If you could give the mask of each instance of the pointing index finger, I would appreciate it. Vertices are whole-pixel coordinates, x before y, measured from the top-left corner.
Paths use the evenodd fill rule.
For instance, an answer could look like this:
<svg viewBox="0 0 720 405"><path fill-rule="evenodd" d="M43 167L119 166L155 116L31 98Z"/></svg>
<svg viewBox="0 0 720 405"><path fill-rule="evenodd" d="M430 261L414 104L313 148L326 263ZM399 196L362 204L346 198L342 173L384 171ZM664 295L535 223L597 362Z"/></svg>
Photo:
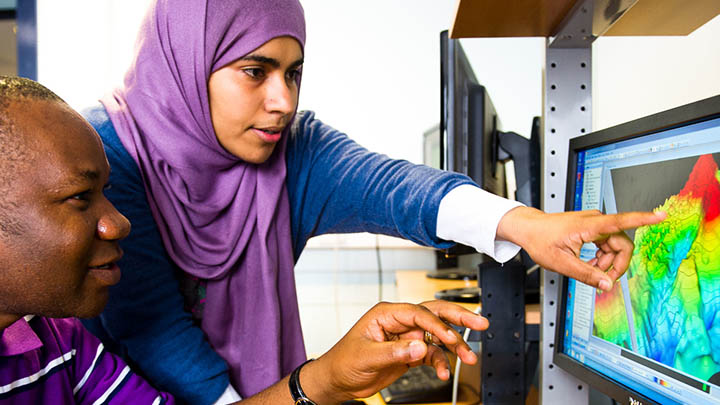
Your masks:
<svg viewBox="0 0 720 405"><path fill-rule="evenodd" d="M642 226L655 224L661 222L666 218L667 214L661 210L656 212L631 212L602 216L603 220L600 226L600 233L605 234L610 234L619 232L628 229L636 228Z"/></svg>

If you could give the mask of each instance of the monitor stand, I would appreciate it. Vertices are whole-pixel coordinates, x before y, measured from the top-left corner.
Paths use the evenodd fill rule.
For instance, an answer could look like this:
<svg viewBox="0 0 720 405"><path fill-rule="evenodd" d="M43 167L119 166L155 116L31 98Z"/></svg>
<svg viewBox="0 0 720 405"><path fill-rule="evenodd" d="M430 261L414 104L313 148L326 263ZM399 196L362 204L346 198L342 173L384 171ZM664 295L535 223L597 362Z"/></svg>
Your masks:
<svg viewBox="0 0 720 405"><path fill-rule="evenodd" d="M479 303L481 298L480 287L473 287L457 288L441 290L435 293L435 298L452 302ZM460 267L452 267L429 271L426 275L427 278L447 280L477 280L478 275L478 271Z"/></svg>
<svg viewBox="0 0 720 405"><path fill-rule="evenodd" d="M452 302L474 303L476 304L480 303L481 297L481 291L480 287L468 287L464 288L458 288L441 290L435 293L435 298Z"/></svg>

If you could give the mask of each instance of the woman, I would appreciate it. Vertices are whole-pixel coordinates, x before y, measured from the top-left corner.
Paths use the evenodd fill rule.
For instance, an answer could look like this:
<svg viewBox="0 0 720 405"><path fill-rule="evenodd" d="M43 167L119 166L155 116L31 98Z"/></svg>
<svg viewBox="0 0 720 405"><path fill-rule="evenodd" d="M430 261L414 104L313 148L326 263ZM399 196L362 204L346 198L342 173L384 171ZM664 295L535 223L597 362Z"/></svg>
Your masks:
<svg viewBox="0 0 720 405"><path fill-rule="evenodd" d="M133 231L124 244L123 280L114 290L104 315L85 324L107 344L126 354L155 385L193 403L209 403L231 397L236 389L243 398L255 395L283 378L305 361L292 268L309 237L323 233L363 231L393 235L441 248L459 240L503 261L511 258L522 245L538 263L606 288L624 271L633 245L619 230L660 220L652 214L606 217L590 213L551 216L484 193L467 178L370 153L308 112L296 114L305 39L304 15L297 0L250 1L210 0L159 1L151 7L141 28L134 61L122 86L85 114L103 138L113 172L107 197L133 222ZM348 354L356 353L357 331L304 371L308 381L321 381L341 364L372 371L372 383L362 392L354 385L341 393L369 393L396 378L402 361L392 363L391 372L378 365L382 354L349 361ZM447 321L470 316L444 302L401 308L404 315L425 311L425 306ZM583 242L595 240L603 246L597 259L583 264L575 256ZM409 324L405 329L373 336L375 340L422 337L421 325ZM441 376L446 363L432 345L422 361L434 364ZM174 274L179 274L186 304L196 322L184 311ZM369 313L362 319L387 316L383 310ZM484 320L475 319L463 323L478 329ZM357 372L341 384L359 384Z"/></svg>

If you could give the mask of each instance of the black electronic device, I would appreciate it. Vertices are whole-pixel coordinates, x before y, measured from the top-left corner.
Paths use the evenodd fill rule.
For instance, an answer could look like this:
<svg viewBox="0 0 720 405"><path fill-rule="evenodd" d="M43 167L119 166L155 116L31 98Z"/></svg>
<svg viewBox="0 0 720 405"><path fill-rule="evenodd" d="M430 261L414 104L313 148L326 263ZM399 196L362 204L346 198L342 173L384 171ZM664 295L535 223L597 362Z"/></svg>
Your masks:
<svg viewBox="0 0 720 405"><path fill-rule="evenodd" d="M513 161L516 182L515 199L529 207L541 209L540 200L540 173L541 169L540 156L540 127L541 121L540 117L534 117L531 129L531 135L529 139L513 132L496 132L497 148L494 156L500 162ZM521 250L519 258L520 262L528 272L524 280L526 303L540 303L540 270L525 250Z"/></svg>
<svg viewBox="0 0 720 405"><path fill-rule="evenodd" d="M513 160L516 184L515 199L528 206L540 208L540 117L533 118L529 139L513 132L501 131L497 113L486 88L479 83L459 40L449 38L447 30L440 34L441 66L441 117L439 129L440 153L440 165L443 169L466 174L485 190L503 197L507 197L505 166L506 161ZM478 294L477 298L468 299L468 290L458 290L455 296L451 290L444 290L439 298L460 302L479 302L479 289L475 289ZM539 301L539 272L535 271L526 278L526 288L533 301ZM435 145L438 135L434 128L425 134L425 150L426 160L433 161L430 157L437 148L430 149L429 145ZM448 257L476 253L474 248L458 244L442 252ZM454 279L460 271L456 268L447 268L428 273L428 277ZM534 264L523 250L521 260L529 270Z"/></svg>
<svg viewBox="0 0 720 405"><path fill-rule="evenodd" d="M597 209L607 213L659 210L667 212L668 218L660 224L639 228L628 233L635 245L630 267L610 291L604 292L563 276L557 300L558 313L553 360L559 367L623 404L720 404L720 271L720 101L720 95L572 139L569 144L566 207L567 211ZM586 261L595 256L595 246L588 244L581 249L580 257Z"/></svg>
<svg viewBox="0 0 720 405"><path fill-rule="evenodd" d="M439 379L436 374L436 370L430 366L423 365L416 367L412 367L403 375L387 387L381 390L380 394L384 401L388 404L423 403L442 402L450 402L452 397L452 376L446 381Z"/></svg>

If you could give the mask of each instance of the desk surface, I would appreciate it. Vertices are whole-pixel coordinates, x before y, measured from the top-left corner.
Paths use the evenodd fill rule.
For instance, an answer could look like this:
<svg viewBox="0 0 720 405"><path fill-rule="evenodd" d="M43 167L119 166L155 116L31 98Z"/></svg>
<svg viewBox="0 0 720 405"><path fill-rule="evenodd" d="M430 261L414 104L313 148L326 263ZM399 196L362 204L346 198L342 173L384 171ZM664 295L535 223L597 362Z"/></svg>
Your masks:
<svg viewBox="0 0 720 405"><path fill-rule="evenodd" d="M458 288L473 287L477 286L477 280L449 280L431 279L426 277L427 270L406 270L396 272L397 299L404 302L417 303L434 299L435 292L445 289ZM526 323L531 324L540 324L540 304L530 304L526 306ZM474 311L478 304L474 304L460 303L460 305Z"/></svg>
<svg viewBox="0 0 720 405"><path fill-rule="evenodd" d="M419 303L425 301L434 299L435 292L445 289L473 287L478 285L476 280L450 280L432 279L426 277L427 270L404 270L396 272L397 300L402 302ZM480 399L476 391L465 385L459 385L458 404L463 405L478 404ZM539 324L540 320L540 308L539 304L531 304L526 307L526 323L532 323ZM380 395L378 394L363 400L369 405L386 405ZM473 304L461 303L460 305L474 311L478 304ZM434 405L450 405L450 402Z"/></svg>

